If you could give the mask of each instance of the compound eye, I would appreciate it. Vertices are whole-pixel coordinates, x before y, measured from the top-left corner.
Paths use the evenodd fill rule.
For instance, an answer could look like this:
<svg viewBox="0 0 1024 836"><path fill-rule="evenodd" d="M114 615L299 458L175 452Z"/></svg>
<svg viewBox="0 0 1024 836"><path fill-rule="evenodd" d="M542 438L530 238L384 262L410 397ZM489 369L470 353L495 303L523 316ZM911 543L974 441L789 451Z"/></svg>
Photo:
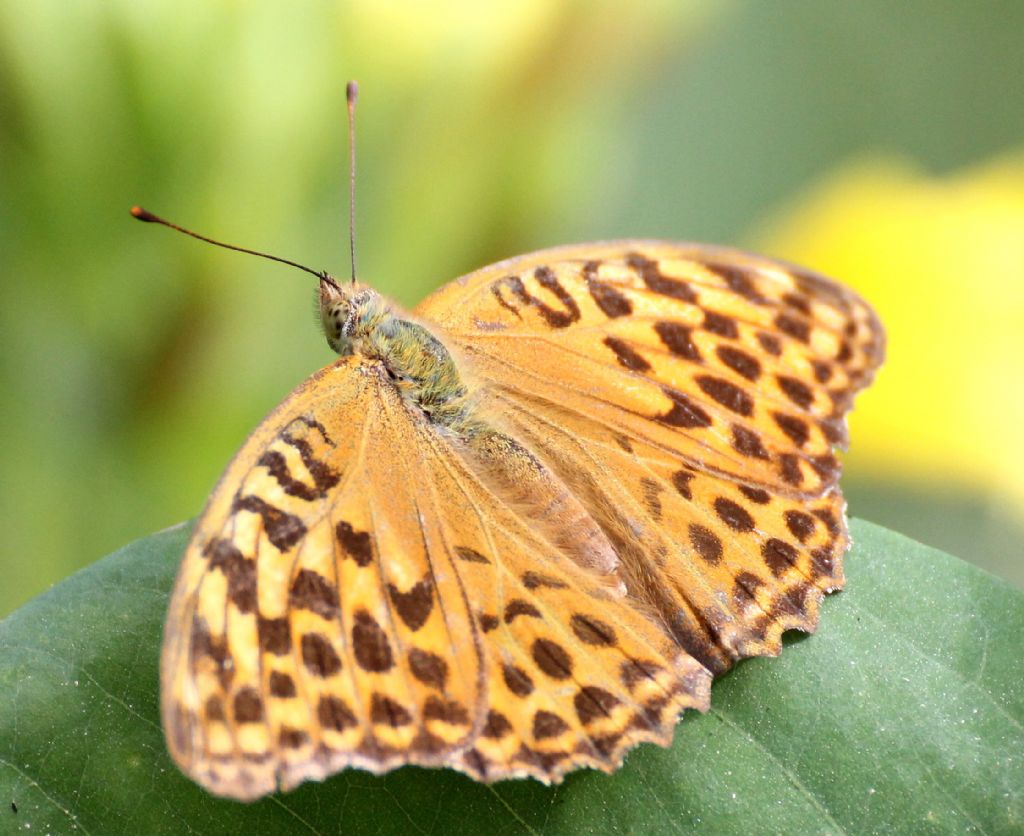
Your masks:
<svg viewBox="0 0 1024 836"><path fill-rule="evenodd" d="M343 329L346 316L344 306L340 305L333 305L327 310L325 320L325 330L336 337L340 337Z"/></svg>

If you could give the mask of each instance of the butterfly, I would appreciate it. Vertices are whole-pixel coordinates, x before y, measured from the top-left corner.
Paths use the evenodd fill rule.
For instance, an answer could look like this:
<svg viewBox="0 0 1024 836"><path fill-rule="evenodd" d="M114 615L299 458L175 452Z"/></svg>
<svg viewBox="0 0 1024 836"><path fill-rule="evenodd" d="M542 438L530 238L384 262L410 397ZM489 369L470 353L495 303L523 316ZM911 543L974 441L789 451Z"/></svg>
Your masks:
<svg viewBox="0 0 1024 836"><path fill-rule="evenodd" d="M448 283L407 313L367 286L319 274L320 317L327 340L339 358L307 379L258 426L226 469L193 531L171 597L161 658L161 716L171 755L184 772L216 795L249 800L353 767L380 774L407 764L453 768L484 782L525 776L556 783L576 767L616 770L628 750L644 740L667 746L683 708L707 709L712 679L744 657L779 654L784 630L814 631L823 594L843 587L842 557L849 544L835 448L847 444L845 415L884 357L884 331L873 310L852 291L811 271L737 250L656 241L626 240L549 249L503 261Z"/></svg>

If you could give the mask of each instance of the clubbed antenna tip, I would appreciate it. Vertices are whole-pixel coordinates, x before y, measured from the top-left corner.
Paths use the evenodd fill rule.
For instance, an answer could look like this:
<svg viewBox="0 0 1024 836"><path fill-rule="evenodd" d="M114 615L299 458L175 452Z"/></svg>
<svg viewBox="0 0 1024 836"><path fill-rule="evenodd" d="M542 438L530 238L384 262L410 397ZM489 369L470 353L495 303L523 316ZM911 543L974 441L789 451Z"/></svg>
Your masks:
<svg viewBox="0 0 1024 836"><path fill-rule="evenodd" d="M131 215L140 221L154 223L160 223L160 219L140 206L133 206L130 210Z"/></svg>

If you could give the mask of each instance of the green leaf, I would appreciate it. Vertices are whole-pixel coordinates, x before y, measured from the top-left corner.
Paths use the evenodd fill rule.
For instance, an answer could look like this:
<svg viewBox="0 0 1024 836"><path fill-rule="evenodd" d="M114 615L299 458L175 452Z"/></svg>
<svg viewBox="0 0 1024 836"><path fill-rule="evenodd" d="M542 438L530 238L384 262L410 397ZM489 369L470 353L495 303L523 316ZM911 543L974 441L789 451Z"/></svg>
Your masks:
<svg viewBox="0 0 1024 836"><path fill-rule="evenodd" d="M848 590L826 600L818 634L789 640L781 658L746 661L714 685L710 713L686 715L670 750L640 746L616 775L577 772L558 788L517 780L485 787L453 772L405 768L380 779L355 770L249 806L213 798L180 775L166 754L158 717L158 649L167 597L189 529L182 525L137 542L65 581L0 623L0 831L59 832L313 832L436 833L465 832L676 832L702 828L718 832L1021 831L1024 818L1024 594L956 559L864 522L853 521L856 546L848 558Z"/></svg>

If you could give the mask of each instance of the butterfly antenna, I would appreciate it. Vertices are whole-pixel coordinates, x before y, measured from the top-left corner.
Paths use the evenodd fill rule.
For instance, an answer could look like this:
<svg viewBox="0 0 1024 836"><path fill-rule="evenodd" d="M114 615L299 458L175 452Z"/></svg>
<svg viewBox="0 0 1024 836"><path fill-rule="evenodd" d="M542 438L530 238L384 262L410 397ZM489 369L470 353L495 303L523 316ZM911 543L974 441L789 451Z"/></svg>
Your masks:
<svg viewBox="0 0 1024 836"><path fill-rule="evenodd" d="M290 260L261 252L221 242L199 234L168 221L138 206L133 206L130 211L131 215L141 221L149 223L157 223L197 239L223 248L256 256L297 268L315 276L319 279L337 287L335 280L324 271L317 271Z"/></svg>
<svg viewBox="0 0 1024 836"><path fill-rule="evenodd" d="M348 115L350 163L349 180L349 232L351 267L351 278L353 285L356 281L355 211L356 161L355 130L355 109L358 96L358 83L353 79L347 83L346 90L347 107Z"/></svg>

